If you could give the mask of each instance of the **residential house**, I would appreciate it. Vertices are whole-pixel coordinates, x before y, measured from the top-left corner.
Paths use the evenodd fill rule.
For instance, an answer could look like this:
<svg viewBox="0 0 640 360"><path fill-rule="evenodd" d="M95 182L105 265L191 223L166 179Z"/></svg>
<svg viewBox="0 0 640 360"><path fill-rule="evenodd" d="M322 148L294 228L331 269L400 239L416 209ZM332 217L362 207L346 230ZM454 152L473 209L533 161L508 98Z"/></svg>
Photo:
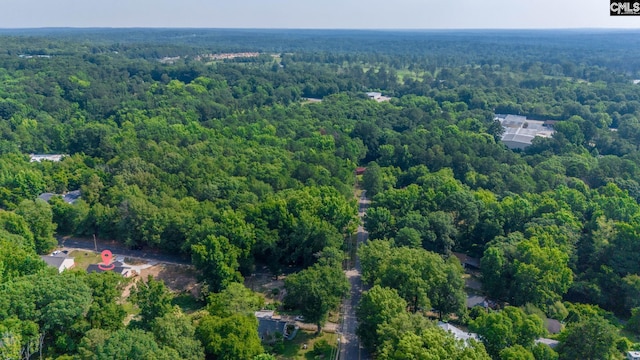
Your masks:
<svg viewBox="0 0 640 360"><path fill-rule="evenodd" d="M40 255L41 259L49 266L56 268L60 274L64 270L72 268L75 264L74 258L65 256L67 254L62 254L60 255Z"/></svg>
<svg viewBox="0 0 640 360"><path fill-rule="evenodd" d="M456 252L453 252L453 255L458 259L465 270L471 270L475 271L480 270L480 259L478 258L471 257L465 254Z"/></svg>
<svg viewBox="0 0 640 360"><path fill-rule="evenodd" d="M98 273L109 271L119 274L125 277L130 277L135 275L135 271L129 267L125 266L122 262L116 261L109 265L90 264L87 268L87 273L97 272Z"/></svg>
<svg viewBox="0 0 640 360"><path fill-rule="evenodd" d="M640 351L628 351L627 354L627 360L640 360Z"/></svg>
<svg viewBox="0 0 640 360"><path fill-rule="evenodd" d="M438 326L444 330L452 334L455 338L459 340L468 341L469 339L478 340L478 335L474 333L467 332L451 324L442 322L438 322Z"/></svg>
<svg viewBox="0 0 640 360"><path fill-rule="evenodd" d="M274 311L267 310L264 310L253 313L258 319L258 333L262 341L266 343L272 342L276 340L277 333L283 336L283 338L286 332L287 322L282 320L279 316L274 316Z"/></svg>

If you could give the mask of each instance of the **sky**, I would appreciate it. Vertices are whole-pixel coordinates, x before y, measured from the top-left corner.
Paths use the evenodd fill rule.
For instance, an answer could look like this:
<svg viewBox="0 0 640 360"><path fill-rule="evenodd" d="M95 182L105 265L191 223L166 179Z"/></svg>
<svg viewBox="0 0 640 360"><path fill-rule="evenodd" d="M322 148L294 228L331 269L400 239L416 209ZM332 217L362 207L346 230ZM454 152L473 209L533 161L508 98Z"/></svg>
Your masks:
<svg viewBox="0 0 640 360"><path fill-rule="evenodd" d="M0 0L0 28L67 27L180 27L203 28L304 28L353 29L477 29L588 28L640 28L640 16L609 16L609 0L448 0L223 0Z"/></svg>

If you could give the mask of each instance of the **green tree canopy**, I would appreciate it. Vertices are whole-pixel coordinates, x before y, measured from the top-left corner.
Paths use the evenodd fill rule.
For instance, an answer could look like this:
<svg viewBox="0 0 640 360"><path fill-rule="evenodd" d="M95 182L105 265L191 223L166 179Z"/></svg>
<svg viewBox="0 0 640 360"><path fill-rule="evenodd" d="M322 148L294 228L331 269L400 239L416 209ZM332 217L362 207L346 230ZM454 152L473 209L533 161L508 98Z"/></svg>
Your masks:
<svg viewBox="0 0 640 360"><path fill-rule="evenodd" d="M308 322L317 323L317 331L320 332L325 321L329 311L337 307L342 299L349 292L349 282L341 269L337 267L317 265L311 267L289 276L285 280L285 286L287 293L284 300L285 306L298 309Z"/></svg>

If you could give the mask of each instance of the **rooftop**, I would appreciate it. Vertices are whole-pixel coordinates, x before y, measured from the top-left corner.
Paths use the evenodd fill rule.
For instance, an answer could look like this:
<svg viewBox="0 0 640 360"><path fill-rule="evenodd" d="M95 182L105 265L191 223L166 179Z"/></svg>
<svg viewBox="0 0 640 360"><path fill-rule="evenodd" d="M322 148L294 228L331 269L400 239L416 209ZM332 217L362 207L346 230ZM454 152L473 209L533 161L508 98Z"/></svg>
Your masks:
<svg viewBox="0 0 640 360"><path fill-rule="evenodd" d="M73 260L73 258L66 257L66 255L62 256L44 255L40 255L41 259L48 265L53 267L58 268L63 264L65 260L69 259Z"/></svg>
<svg viewBox="0 0 640 360"><path fill-rule="evenodd" d="M501 140L511 149L523 149L532 144L532 140L536 137L551 137L554 132L553 127L554 121L547 121L527 119L525 116L515 115L503 115L499 114L494 118L500 122L504 130Z"/></svg>
<svg viewBox="0 0 640 360"><path fill-rule="evenodd" d="M471 257L463 253L455 252L453 252L453 255L458 258L461 264L466 268L467 266L479 269L480 267L480 259L478 258Z"/></svg>
<svg viewBox="0 0 640 360"><path fill-rule="evenodd" d="M101 265L97 264L92 264L87 267L87 273L91 273L94 272L99 273L109 271L111 271L124 276L127 277L132 275L130 267L125 266L122 262L117 261L110 264L114 267L110 269L104 269L105 265L102 265L103 268L100 268Z"/></svg>
<svg viewBox="0 0 640 360"><path fill-rule="evenodd" d="M50 161L57 162L61 161L62 158L66 156L67 155L61 154L30 154L30 162L41 162L42 160L46 160Z"/></svg>
<svg viewBox="0 0 640 360"><path fill-rule="evenodd" d="M73 204L78 201L81 197L81 191L79 190L74 190L61 195L60 194L50 193L42 193L37 197L45 201L49 202L50 199L55 196L61 196L65 202L70 203L68 204Z"/></svg>
<svg viewBox="0 0 640 360"><path fill-rule="evenodd" d="M456 339L466 341L470 339L478 340L478 338L477 334L469 332L464 331L451 324L442 322L438 322L438 327L439 327L452 334L453 334Z"/></svg>
<svg viewBox="0 0 640 360"><path fill-rule="evenodd" d="M469 295L466 300L466 304L467 308L472 308L476 306L480 306L485 308L489 307L489 303L486 298L487 297L476 295Z"/></svg>
<svg viewBox="0 0 640 360"><path fill-rule="evenodd" d="M268 318L259 318L258 331L258 333L262 341L268 342L275 339L274 337L276 333L280 333L284 336L286 329L287 322Z"/></svg>
<svg viewBox="0 0 640 360"><path fill-rule="evenodd" d="M537 344L540 343L545 344L552 348L555 348L559 343L559 341L557 340L546 338L539 338L535 340L536 345Z"/></svg>

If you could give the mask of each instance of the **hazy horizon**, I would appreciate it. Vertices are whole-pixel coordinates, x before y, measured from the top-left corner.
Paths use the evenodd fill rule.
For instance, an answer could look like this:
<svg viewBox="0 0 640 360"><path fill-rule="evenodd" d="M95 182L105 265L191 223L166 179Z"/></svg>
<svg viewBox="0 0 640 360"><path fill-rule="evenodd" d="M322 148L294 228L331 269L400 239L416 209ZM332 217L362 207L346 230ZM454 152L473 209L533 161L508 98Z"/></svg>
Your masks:
<svg viewBox="0 0 640 360"><path fill-rule="evenodd" d="M42 0L5 0L0 18L0 29L54 28L203 28L226 29L318 29L359 30L443 30L562 29L640 29L640 16L609 17L609 3L601 0L571 0L560 3L550 0L541 0L534 3L502 0L461 0L454 4L431 0L397 0L392 3L381 0L329 0L305 3L295 0L241 0L233 2L224 2L200 0L112 0L108 2L97 0L61 0L54 2Z"/></svg>

